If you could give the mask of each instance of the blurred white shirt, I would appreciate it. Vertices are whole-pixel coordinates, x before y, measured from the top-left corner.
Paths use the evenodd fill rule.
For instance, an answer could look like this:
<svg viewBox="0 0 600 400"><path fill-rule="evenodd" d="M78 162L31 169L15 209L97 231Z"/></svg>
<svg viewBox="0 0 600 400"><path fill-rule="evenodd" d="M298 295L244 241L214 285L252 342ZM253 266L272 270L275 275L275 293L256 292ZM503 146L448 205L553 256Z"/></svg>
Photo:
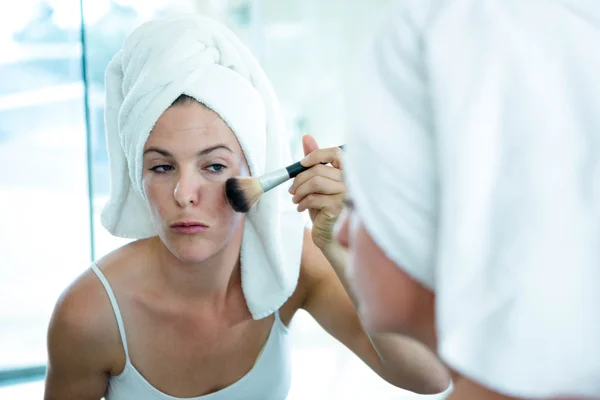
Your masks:
<svg viewBox="0 0 600 400"><path fill-rule="evenodd" d="M600 0L404 0L391 12L370 46L352 94L345 166L352 197L370 232L386 252L412 276L434 289L437 296L437 323L440 356L455 370L503 394L523 397L578 396L600 397Z"/></svg>

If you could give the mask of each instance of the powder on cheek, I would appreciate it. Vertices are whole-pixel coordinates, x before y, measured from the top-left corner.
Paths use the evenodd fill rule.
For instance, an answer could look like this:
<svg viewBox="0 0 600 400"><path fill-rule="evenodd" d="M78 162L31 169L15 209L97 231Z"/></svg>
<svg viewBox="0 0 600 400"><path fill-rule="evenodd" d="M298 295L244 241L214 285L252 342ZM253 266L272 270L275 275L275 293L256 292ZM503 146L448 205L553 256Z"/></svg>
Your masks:
<svg viewBox="0 0 600 400"><path fill-rule="evenodd" d="M216 201L218 205L219 214L222 215L224 225L236 228L243 219L244 215L233 210L233 209L227 200L225 193L224 186L223 186L220 191Z"/></svg>

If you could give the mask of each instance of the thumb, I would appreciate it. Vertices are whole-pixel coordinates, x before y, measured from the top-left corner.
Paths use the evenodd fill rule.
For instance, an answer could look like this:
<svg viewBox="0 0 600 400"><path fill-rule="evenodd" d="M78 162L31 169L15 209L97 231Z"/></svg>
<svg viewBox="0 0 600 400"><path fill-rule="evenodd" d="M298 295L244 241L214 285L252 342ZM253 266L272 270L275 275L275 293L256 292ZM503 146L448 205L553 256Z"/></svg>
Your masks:
<svg viewBox="0 0 600 400"><path fill-rule="evenodd" d="M316 140L313 136L309 135L305 135L302 137L302 141L304 153L305 157L306 156L312 152L318 149L319 149L319 147Z"/></svg>

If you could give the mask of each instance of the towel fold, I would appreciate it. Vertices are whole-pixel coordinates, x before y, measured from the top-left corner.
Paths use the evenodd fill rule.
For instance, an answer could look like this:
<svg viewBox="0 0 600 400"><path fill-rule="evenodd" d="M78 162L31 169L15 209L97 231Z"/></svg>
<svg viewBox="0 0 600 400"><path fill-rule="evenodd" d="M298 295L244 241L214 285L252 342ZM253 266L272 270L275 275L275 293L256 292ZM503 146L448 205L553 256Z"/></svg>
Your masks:
<svg viewBox="0 0 600 400"><path fill-rule="evenodd" d="M349 192L365 228L384 253L410 276L432 290L435 282L436 234L438 216L437 207L437 178L434 137L431 132L432 117L429 111L427 94L422 89L422 75L415 69L420 67L417 61L409 63L399 58L397 46L404 50L404 46L410 48L411 32L401 30L401 24L394 23L384 32L400 33L392 40L383 40L375 36L361 55L355 67L356 78L352 81L349 92L353 94L348 100L348 131L345 139L344 166Z"/></svg>
<svg viewBox="0 0 600 400"><path fill-rule="evenodd" d="M252 176L257 176L292 163L283 114L268 78L250 52L234 34L220 23L199 15L181 15L148 22L139 27L127 38L121 51L116 54L106 70L106 127L111 183L110 198L101 215L101 222L111 234L119 237L139 239L156 236L142 184L143 147L154 125L165 110L182 94L192 97L218 113L234 132L244 153ZM295 290L299 275L304 223L302 216L295 209L285 188L281 186L265 194L247 216L244 226L241 254L242 286L248 307L254 319L264 318L279 308Z"/></svg>

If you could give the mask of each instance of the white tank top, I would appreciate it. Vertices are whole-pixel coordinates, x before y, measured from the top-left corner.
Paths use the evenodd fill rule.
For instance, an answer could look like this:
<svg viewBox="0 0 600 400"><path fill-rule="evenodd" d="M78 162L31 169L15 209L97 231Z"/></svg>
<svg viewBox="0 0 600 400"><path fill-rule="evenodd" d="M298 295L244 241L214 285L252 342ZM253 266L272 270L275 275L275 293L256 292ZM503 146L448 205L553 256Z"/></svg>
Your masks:
<svg viewBox="0 0 600 400"><path fill-rule="evenodd" d="M117 322L126 358L125 369L117 376L110 376L108 389L105 399L110 400L223 400L280 400L285 399L289 391L291 380L290 341L287 328L282 322L279 315L279 311L275 311L275 320L268 339L252 369L238 381L223 389L206 395L190 398L182 398L174 397L164 393L157 389L140 374L130 360L123 320L114 294L107 280L96 264L94 262L91 267L104 286L110 300Z"/></svg>

